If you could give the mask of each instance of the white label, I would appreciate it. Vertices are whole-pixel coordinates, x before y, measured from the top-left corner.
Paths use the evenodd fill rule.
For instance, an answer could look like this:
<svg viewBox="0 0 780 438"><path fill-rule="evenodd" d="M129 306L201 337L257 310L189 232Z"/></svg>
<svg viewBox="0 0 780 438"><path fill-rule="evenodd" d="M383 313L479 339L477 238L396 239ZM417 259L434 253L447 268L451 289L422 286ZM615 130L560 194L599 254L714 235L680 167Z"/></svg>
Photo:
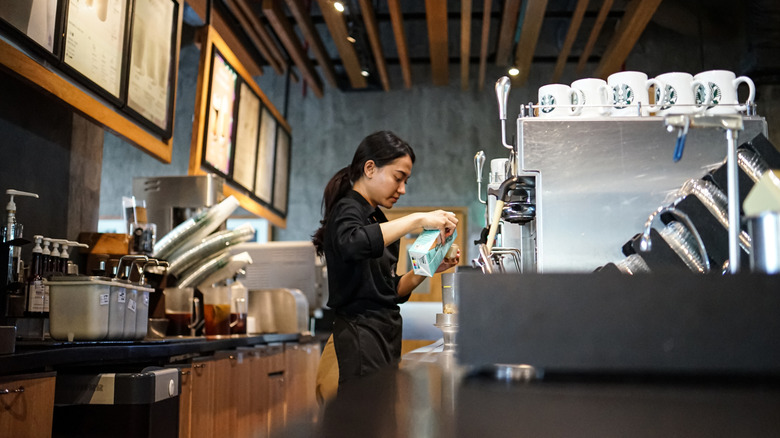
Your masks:
<svg viewBox="0 0 780 438"><path fill-rule="evenodd" d="M143 295L143 301L144 305L148 307L149 303L149 294L148 292L144 292Z"/></svg>
<svg viewBox="0 0 780 438"><path fill-rule="evenodd" d="M49 299L50 295L49 291L50 289L48 285L44 285L44 307L43 311L45 312L49 312Z"/></svg>
<svg viewBox="0 0 780 438"><path fill-rule="evenodd" d="M41 281L35 281L29 285L28 290L28 311L33 312L44 312L45 296L46 289L43 285Z"/></svg>
<svg viewBox="0 0 780 438"><path fill-rule="evenodd" d="M99 297L99 302L100 306L105 306L109 305L109 294L107 293L105 294L100 294Z"/></svg>
<svg viewBox="0 0 780 438"><path fill-rule="evenodd" d="M120 303L125 303L127 298L126 297L126 290L124 289L120 289L117 300L119 304Z"/></svg>
<svg viewBox="0 0 780 438"><path fill-rule="evenodd" d="M129 299L128 302L127 308L131 311L135 313L136 311L136 301L132 299Z"/></svg>

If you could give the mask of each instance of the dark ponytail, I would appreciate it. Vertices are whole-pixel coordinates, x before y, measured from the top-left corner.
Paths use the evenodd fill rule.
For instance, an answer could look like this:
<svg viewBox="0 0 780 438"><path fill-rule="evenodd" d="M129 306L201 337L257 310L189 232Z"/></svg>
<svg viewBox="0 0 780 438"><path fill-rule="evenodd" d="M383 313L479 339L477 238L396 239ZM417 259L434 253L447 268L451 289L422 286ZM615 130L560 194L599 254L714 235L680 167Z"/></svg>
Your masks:
<svg viewBox="0 0 780 438"><path fill-rule="evenodd" d="M327 226L328 218L332 211L333 206L351 190L354 183L362 176L365 163L370 160L374 161L377 167L381 167L403 156L409 156L413 164L415 160L414 152L410 146L390 131L381 131L368 135L359 145L353 157L352 163L338 171L330 180L325 187L322 204L323 212L323 218L320 222L321 226L311 237L319 255L324 254L324 236Z"/></svg>

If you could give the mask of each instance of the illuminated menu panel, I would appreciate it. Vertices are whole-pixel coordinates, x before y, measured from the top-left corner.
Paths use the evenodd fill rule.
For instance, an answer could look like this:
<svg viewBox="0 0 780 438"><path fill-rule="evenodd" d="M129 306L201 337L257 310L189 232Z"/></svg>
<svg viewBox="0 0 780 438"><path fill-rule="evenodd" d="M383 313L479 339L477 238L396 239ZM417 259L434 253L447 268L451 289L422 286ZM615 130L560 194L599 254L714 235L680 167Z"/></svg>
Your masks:
<svg viewBox="0 0 780 438"><path fill-rule="evenodd" d="M7 22L41 46L50 52L54 53L58 0L4 0L0 2L0 18Z"/></svg>
<svg viewBox="0 0 780 438"><path fill-rule="evenodd" d="M290 145L290 135L279 125L277 134L276 155L275 167L273 207L282 214L286 214L288 197L289 173Z"/></svg>
<svg viewBox="0 0 780 438"><path fill-rule="evenodd" d="M261 118L261 123L258 148L255 187L254 194L261 200L270 204L272 198L274 173L275 138L276 134L277 124L276 120L268 109L263 108Z"/></svg>
<svg viewBox="0 0 780 438"><path fill-rule="evenodd" d="M135 0L131 46L131 54L128 81L128 106L136 112L159 128L165 129L169 126L171 91L172 86L171 79L172 39L176 3L171 0Z"/></svg>
<svg viewBox="0 0 780 438"><path fill-rule="evenodd" d="M215 51L212 67L212 74L210 86L207 129L205 137L205 148L204 161L210 166L225 176L229 175L230 167L230 161L233 143L233 117L236 94L235 90L237 75L235 71L224 59L220 54Z"/></svg>
<svg viewBox="0 0 780 438"><path fill-rule="evenodd" d="M233 173L233 180L251 192L254 185L260 116L260 100L247 84L242 82L240 87L239 102L236 136L236 146Z"/></svg>
<svg viewBox="0 0 780 438"><path fill-rule="evenodd" d="M66 21L64 62L106 91L116 97L120 96L125 39L127 0L70 0Z"/></svg>

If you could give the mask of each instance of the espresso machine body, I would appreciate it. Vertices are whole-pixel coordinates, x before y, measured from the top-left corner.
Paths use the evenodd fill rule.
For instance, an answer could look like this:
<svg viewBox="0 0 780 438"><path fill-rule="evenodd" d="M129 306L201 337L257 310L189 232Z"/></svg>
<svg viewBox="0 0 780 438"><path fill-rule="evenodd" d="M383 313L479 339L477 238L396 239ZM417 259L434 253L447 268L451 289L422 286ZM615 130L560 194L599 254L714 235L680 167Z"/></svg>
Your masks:
<svg viewBox="0 0 780 438"><path fill-rule="evenodd" d="M223 192L224 178L213 174L204 175L167 176L157 177L138 177L133 179L133 194L137 199L144 200L146 204L148 222L157 224L157 236L163 236L169 232L175 227L197 213L220 202L224 197Z"/></svg>

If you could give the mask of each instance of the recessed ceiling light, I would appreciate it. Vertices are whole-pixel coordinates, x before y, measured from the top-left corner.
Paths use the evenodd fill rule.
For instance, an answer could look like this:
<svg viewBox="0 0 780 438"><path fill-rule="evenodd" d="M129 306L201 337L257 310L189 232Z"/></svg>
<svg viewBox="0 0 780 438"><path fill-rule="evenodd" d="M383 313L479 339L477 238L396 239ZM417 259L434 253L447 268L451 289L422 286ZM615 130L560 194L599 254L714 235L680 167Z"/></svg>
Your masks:
<svg viewBox="0 0 780 438"><path fill-rule="evenodd" d="M339 12L344 12L345 9L343 4L339 1L335 1L333 5L335 9Z"/></svg>
<svg viewBox="0 0 780 438"><path fill-rule="evenodd" d="M511 76L515 76L519 74L519 69L515 68L517 67L513 67L508 70L508 74Z"/></svg>
<svg viewBox="0 0 780 438"><path fill-rule="evenodd" d="M366 70L362 70L361 73L362 76L367 77L369 76L369 72Z"/></svg>
<svg viewBox="0 0 780 438"><path fill-rule="evenodd" d="M353 36L348 36L347 39L347 41L354 44L356 42L355 38L351 37Z"/></svg>

